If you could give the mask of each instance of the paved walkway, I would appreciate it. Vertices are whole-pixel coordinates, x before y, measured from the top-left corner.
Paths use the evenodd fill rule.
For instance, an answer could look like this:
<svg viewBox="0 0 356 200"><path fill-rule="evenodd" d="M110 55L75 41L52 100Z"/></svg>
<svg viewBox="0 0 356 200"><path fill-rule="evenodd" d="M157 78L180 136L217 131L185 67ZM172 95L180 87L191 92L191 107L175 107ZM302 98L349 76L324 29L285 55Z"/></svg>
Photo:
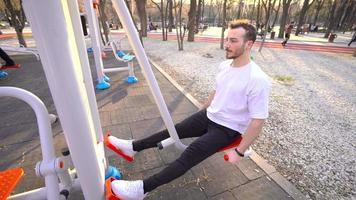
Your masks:
<svg viewBox="0 0 356 200"><path fill-rule="evenodd" d="M264 160L255 155L250 159L246 159L237 165L224 162L222 153L218 153L187 172L185 175L170 183L157 189L149 194L146 199L165 199L169 200L178 199L261 199L303 199L302 195L271 166L267 165ZM137 84L129 85L124 82L126 76L124 72L110 74L112 87L104 91L96 91L101 120L104 132L110 131L114 135L124 139L141 138L165 128L149 89L140 69L136 66L136 74L139 80ZM25 168L25 176L16 189L15 193L23 192L44 186L43 180L35 176L34 168L37 161L41 160L41 152L35 116L29 106L18 100L11 98L0 98L0 171L17 166ZM17 70L7 70L10 76L0 80L0 86L13 86L23 88L36 94L46 105L50 113L56 113L41 64L34 56L14 56L15 61L22 64L22 68ZM122 172L125 179L141 179L159 171L181 154L173 146L163 150L151 149L139 153L133 163L129 163L119 157L113 157L109 159L110 165L117 166ZM169 110L175 122L179 121L198 110L196 106L164 76L159 71L154 70L161 89ZM65 139L59 123L54 123L53 129L56 152L59 157L61 148L66 147ZM111 56L110 57L104 61L104 65L110 67L124 64L116 62ZM82 194L75 193L70 199L83 199ZM189 143L192 139L187 139L184 143Z"/></svg>

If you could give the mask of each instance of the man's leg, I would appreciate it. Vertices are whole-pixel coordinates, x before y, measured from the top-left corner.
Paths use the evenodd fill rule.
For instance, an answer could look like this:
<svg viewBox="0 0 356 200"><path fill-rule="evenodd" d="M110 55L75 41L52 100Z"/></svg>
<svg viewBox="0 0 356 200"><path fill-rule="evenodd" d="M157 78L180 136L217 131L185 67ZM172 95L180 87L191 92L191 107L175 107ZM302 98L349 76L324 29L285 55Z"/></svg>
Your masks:
<svg viewBox="0 0 356 200"><path fill-rule="evenodd" d="M7 53L0 48L0 57L6 62L5 65L6 66L8 66L15 65L14 61L9 57Z"/></svg>
<svg viewBox="0 0 356 200"><path fill-rule="evenodd" d="M349 46L353 43L351 42L355 42L356 40L356 38L355 38L351 40L348 45Z"/></svg>
<svg viewBox="0 0 356 200"><path fill-rule="evenodd" d="M208 132L197 139L191 144L187 148L177 160L176 160L160 172L144 180L143 179L144 193L149 192L159 186L167 183L181 176L194 166L198 164L215 153L222 148L232 143L236 139L241 135L237 132L232 130L214 123L210 121L209 124Z"/></svg>
<svg viewBox="0 0 356 200"><path fill-rule="evenodd" d="M178 135L180 139L194 137L198 137L206 133L207 131L208 124L208 120L206 112L206 109L197 112L185 119L181 122L175 125L176 130ZM137 140L133 142L133 150L138 151L140 151L148 148L157 147L157 144L165 139L169 138L169 134L167 130L162 131L154 134L143 139Z"/></svg>
<svg viewBox="0 0 356 200"><path fill-rule="evenodd" d="M134 159L134 156L137 152L148 148L157 147L157 143L161 142L163 140L168 138L169 134L167 130L164 130L140 140L132 141L134 140L124 140L113 136L109 136L106 145L118 154L125 158L126 160L131 161ZM206 114L206 110L204 109L192 115L176 125L175 126L179 138L198 137L206 133L208 125L208 119Z"/></svg>
<svg viewBox="0 0 356 200"><path fill-rule="evenodd" d="M116 180L111 183L112 189L115 195L122 199L135 199L142 200L147 192L149 192L160 186L169 182L184 174L191 168L210 156L215 153L222 148L232 143L236 139L241 136L238 132L232 130L209 121L208 132L197 139L191 144L188 147L177 160L176 160L167 167L160 172L144 180L129 181L121 180Z"/></svg>

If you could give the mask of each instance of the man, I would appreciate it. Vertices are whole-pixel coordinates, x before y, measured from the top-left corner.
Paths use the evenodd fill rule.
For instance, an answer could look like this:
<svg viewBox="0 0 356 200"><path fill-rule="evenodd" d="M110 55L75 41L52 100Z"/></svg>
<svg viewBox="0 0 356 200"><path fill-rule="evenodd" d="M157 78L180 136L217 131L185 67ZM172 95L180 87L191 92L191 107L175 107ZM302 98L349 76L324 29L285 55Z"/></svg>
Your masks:
<svg viewBox="0 0 356 200"><path fill-rule="evenodd" d="M289 39L290 39L290 35L294 26L294 22L291 22L290 24L286 26L285 31L285 38L283 42L282 41L282 46L285 46Z"/></svg>
<svg viewBox="0 0 356 200"><path fill-rule="evenodd" d="M268 116L268 99L270 88L270 84L268 76L250 59L250 51L256 39L256 29L251 25L244 21L231 22L225 44L226 58L231 60L224 61L219 65L220 71L216 78L215 89L209 97L207 102L201 110L179 123L175 127L180 138L198 137L195 141L190 144L180 157L160 172L144 180L130 181L116 180L111 183L112 190L119 198L124 200L131 199L143 199L146 193L181 176L191 168L231 143L243 135L243 139L241 143L237 148L233 150L238 156L239 161L244 153L253 142L257 138L261 131L265 120ZM138 152L150 148L157 147L157 143L169 137L167 130L165 130L140 140L124 140L111 136L108 137L109 144L113 146L112 149L119 152L125 156L131 158Z"/></svg>
<svg viewBox="0 0 356 200"><path fill-rule="evenodd" d="M9 66L14 66L15 64L15 63L8 55L1 47L0 50L0 56L5 62L5 64L0 67L0 70L2 67Z"/></svg>
<svg viewBox="0 0 356 200"><path fill-rule="evenodd" d="M355 42L356 40L356 28L355 26L354 31L355 31L352 37L350 43L349 41L348 46L349 46L353 43L351 42Z"/></svg>
<svg viewBox="0 0 356 200"><path fill-rule="evenodd" d="M4 78L4 77L8 76L8 73L4 71L1 71L2 68L7 68L15 65L15 63L1 47L0 49L0 56L5 62L6 63L1 66L0 67L0 78Z"/></svg>

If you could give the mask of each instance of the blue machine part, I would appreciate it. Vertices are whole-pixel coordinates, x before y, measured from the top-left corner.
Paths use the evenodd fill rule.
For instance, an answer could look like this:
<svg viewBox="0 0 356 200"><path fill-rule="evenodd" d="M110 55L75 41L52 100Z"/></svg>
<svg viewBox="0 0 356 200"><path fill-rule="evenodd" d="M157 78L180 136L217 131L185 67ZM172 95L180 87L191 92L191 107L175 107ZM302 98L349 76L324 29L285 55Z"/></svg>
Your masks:
<svg viewBox="0 0 356 200"><path fill-rule="evenodd" d="M103 81L101 82L96 85L96 89L103 90L110 88L111 84L110 86L110 83Z"/></svg>
<svg viewBox="0 0 356 200"><path fill-rule="evenodd" d="M4 71L0 71L0 78L4 78L8 76L8 73Z"/></svg>
<svg viewBox="0 0 356 200"><path fill-rule="evenodd" d="M107 170L107 172L105 176L105 179L107 179L111 177L116 178L114 179L118 180L122 179L122 175L120 171L116 167L110 166L109 166Z"/></svg>
<svg viewBox="0 0 356 200"><path fill-rule="evenodd" d="M138 79L134 76L128 76L127 81L127 83L132 84L133 84L138 82Z"/></svg>
<svg viewBox="0 0 356 200"><path fill-rule="evenodd" d="M117 51L117 56L119 57L125 61L131 61L135 58L134 57L133 55L126 54L122 51Z"/></svg>
<svg viewBox="0 0 356 200"><path fill-rule="evenodd" d="M94 52L93 51L93 49L94 48L91 47L87 48L87 52L90 53Z"/></svg>

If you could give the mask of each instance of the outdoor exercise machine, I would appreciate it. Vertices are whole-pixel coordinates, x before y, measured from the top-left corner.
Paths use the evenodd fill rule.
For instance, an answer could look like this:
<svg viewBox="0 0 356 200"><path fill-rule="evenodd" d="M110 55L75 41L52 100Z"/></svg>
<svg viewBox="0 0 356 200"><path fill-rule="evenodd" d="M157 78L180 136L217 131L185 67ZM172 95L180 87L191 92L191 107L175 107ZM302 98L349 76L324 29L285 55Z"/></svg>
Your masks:
<svg viewBox="0 0 356 200"><path fill-rule="evenodd" d="M8 199L45 199L54 200L67 198L71 191L79 190L83 192L85 199L92 200L100 200L105 198L105 178L111 176L113 168L109 167L105 156L103 135L88 60L85 43L81 28L77 1L67 0L23 0L23 7L32 29L33 36L36 42L45 74L53 100L59 116L69 151L63 151L63 156L55 157L48 112L43 103L33 94L17 88L0 87L0 96L11 96L24 100L34 109L39 127L41 145L43 160L37 163L35 172L45 178L45 187L12 196ZM161 143L162 149L173 144L179 149L183 150L187 147L180 140L175 130L174 125L155 78L151 67L129 13L124 0L114 0L113 4L127 33L129 41L146 78L170 137ZM19 169L1 172L11 178L11 182L6 181L8 188L12 188L23 172ZM69 169L75 166L75 171ZM7 194L11 190L6 190ZM112 192L107 189L108 193Z"/></svg>
<svg viewBox="0 0 356 200"><path fill-rule="evenodd" d="M134 63L133 63L135 56L130 56L125 54L117 48L120 41L113 40L109 42L109 46L110 45L115 57L118 61L122 61L127 63L127 67L120 67L110 68L104 69L102 58L102 54L105 48L100 42L100 35L99 24L98 19L96 15L95 10L99 5L99 1L87 0L85 2L86 16L88 20L89 30L92 47L92 49L94 56L96 70L98 79L98 83L95 88L102 90L106 89L110 87L109 77L104 74L106 73L122 71L128 71L129 73L127 80L127 83L132 84L138 81L134 73Z"/></svg>
<svg viewBox="0 0 356 200"><path fill-rule="evenodd" d="M5 51L15 52L20 53L27 54L31 54L35 56L37 60L40 60L40 57L36 49L35 48L31 48L22 46L18 47L3 45L1 45L0 48L1 48Z"/></svg>

